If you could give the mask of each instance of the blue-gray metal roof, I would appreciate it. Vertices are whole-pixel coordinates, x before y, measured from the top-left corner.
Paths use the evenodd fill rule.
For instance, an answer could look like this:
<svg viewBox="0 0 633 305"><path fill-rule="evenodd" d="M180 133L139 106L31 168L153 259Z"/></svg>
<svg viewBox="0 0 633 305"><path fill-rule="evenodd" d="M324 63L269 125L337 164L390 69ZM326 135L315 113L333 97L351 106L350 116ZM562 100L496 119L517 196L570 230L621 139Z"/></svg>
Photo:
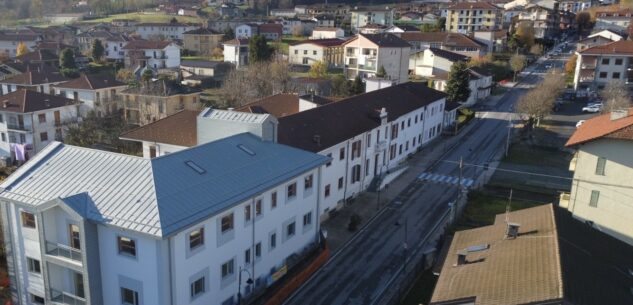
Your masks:
<svg viewBox="0 0 633 305"><path fill-rule="evenodd" d="M229 208L327 162L327 157L279 144L264 141L248 132L149 160L137 157L55 143L51 144L7 179L2 185L1 197L37 206L46 202L59 198L75 211L89 219L160 237L169 235Z"/></svg>

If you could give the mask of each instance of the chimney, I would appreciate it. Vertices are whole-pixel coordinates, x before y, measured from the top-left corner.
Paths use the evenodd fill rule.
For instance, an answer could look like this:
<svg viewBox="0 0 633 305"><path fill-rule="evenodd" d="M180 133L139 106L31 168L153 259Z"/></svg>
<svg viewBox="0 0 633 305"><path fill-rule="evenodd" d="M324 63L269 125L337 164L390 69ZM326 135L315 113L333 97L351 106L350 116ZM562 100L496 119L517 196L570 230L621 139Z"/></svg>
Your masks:
<svg viewBox="0 0 633 305"><path fill-rule="evenodd" d="M44 102L45 107L50 107L51 103L50 105L50 101L49 99L45 99Z"/></svg>
<svg viewBox="0 0 633 305"><path fill-rule="evenodd" d="M457 262L455 266L459 266L464 265L468 262L467 261L466 257L468 252L466 250L462 250L458 252L457 253Z"/></svg>
<svg viewBox="0 0 633 305"><path fill-rule="evenodd" d="M10 104L11 103L7 100L6 100L4 101L3 102L3 108L8 108Z"/></svg>
<svg viewBox="0 0 633 305"><path fill-rule="evenodd" d="M227 111L234 111L234 108L233 107L229 107L228 109L227 107Z"/></svg>
<svg viewBox="0 0 633 305"><path fill-rule="evenodd" d="M508 222L507 224L506 239L516 239L516 236L517 238L519 232L520 224L516 223Z"/></svg>
<svg viewBox="0 0 633 305"><path fill-rule="evenodd" d="M624 118L628 116L628 109L614 109L616 110L612 110L610 114L610 120L613 121Z"/></svg>
<svg viewBox="0 0 633 305"><path fill-rule="evenodd" d="M383 107L380 112L379 116L381 120L381 125L383 125L387 124L388 116L388 114L385 107Z"/></svg>
<svg viewBox="0 0 633 305"><path fill-rule="evenodd" d="M313 137L313 141L318 145L316 146L320 146L321 144L321 139L320 135L314 135Z"/></svg>

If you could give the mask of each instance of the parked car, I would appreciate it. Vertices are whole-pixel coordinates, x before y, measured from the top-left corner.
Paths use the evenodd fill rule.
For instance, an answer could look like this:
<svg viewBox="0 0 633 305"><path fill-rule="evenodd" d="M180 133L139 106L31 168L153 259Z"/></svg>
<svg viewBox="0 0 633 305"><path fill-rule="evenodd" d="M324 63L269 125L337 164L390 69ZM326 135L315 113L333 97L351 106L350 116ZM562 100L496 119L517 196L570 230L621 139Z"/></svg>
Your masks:
<svg viewBox="0 0 633 305"><path fill-rule="evenodd" d="M588 106L582 108L582 112L589 113L597 113L601 111L603 106L601 105L603 104L596 104Z"/></svg>

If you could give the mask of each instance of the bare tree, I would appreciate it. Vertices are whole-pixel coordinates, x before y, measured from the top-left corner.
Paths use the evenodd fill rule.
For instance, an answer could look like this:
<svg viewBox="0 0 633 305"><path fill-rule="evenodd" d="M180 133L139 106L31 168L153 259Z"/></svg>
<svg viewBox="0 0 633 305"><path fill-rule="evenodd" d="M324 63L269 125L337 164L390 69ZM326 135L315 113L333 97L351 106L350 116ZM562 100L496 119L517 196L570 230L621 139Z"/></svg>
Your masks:
<svg viewBox="0 0 633 305"><path fill-rule="evenodd" d="M550 114L553 108L557 97L564 91L565 85L565 80L562 76L560 70L551 70L544 76L544 80L520 98L517 104L516 110L527 122L529 129L539 125L541 119Z"/></svg>
<svg viewBox="0 0 633 305"><path fill-rule="evenodd" d="M631 96L629 91L624 81L620 80L611 80L606 84L605 88L601 91L601 95L604 100L603 112L606 113L610 112L614 110L624 109L628 109L631 105Z"/></svg>
<svg viewBox="0 0 633 305"><path fill-rule="evenodd" d="M512 70L514 73L514 81L516 81L516 76L518 72L525 68L527 61L526 62L526 57L524 55L516 54L510 58L510 66Z"/></svg>

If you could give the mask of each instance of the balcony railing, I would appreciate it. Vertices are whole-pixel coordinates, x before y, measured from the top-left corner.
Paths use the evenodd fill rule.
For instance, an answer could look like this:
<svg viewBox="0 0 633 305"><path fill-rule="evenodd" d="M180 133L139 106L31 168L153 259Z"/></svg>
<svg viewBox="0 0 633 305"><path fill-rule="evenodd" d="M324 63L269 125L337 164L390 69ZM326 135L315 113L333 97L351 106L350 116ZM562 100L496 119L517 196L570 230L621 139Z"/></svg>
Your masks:
<svg viewBox="0 0 633 305"><path fill-rule="evenodd" d="M59 304L76 305L83 305L87 304L85 299L75 295L71 293L60 291L53 289L50 290L51 294L51 300L55 303Z"/></svg>
<svg viewBox="0 0 633 305"><path fill-rule="evenodd" d="M49 255L67 258L82 263L82 254L81 250L76 249L66 245L51 242L47 241L46 244L46 253Z"/></svg>
<svg viewBox="0 0 633 305"><path fill-rule="evenodd" d="M26 126L17 124L12 124L8 123L7 126L8 129L10 130L27 131L31 131L31 130L30 126Z"/></svg>

